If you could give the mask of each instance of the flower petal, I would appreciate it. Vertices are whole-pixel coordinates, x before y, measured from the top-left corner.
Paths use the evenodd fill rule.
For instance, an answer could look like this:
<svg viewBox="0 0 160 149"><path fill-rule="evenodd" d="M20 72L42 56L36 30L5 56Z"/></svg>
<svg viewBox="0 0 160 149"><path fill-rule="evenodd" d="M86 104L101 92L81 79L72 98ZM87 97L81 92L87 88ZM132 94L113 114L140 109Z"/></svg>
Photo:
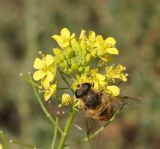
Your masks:
<svg viewBox="0 0 160 149"><path fill-rule="evenodd" d="M54 84L50 86L50 90L52 95L55 94L56 90L56 86L57 88L56 84Z"/></svg>
<svg viewBox="0 0 160 149"><path fill-rule="evenodd" d="M46 78L46 80L51 81L54 79L54 74L50 72L48 72Z"/></svg>
<svg viewBox="0 0 160 149"><path fill-rule="evenodd" d="M45 101L48 101L51 96L51 92L48 90L46 90L44 94L44 97Z"/></svg>
<svg viewBox="0 0 160 149"><path fill-rule="evenodd" d="M34 62L33 67L36 69L42 69L44 65L43 61L39 58L36 58Z"/></svg>
<svg viewBox="0 0 160 149"><path fill-rule="evenodd" d="M52 37L55 41L56 39L56 41L59 45L59 46L63 48L63 42L62 38L58 35L53 35Z"/></svg>
<svg viewBox="0 0 160 149"><path fill-rule="evenodd" d="M105 80L105 76L99 73L98 74L97 72L96 77L99 81L104 81Z"/></svg>
<svg viewBox="0 0 160 149"><path fill-rule="evenodd" d="M62 54L62 50L58 48L53 48L53 51L56 56L61 56Z"/></svg>
<svg viewBox="0 0 160 149"><path fill-rule="evenodd" d="M60 33L62 38L69 38L70 36L70 32L67 28L63 28L61 31L61 33Z"/></svg>
<svg viewBox="0 0 160 149"><path fill-rule="evenodd" d="M118 49L116 48L107 48L106 51L107 49L107 53L112 54L118 55L119 53Z"/></svg>
<svg viewBox="0 0 160 149"><path fill-rule="evenodd" d="M111 86L107 86L107 88L110 92L111 90L112 95L114 96L118 96L120 92L120 90L118 86L113 86L115 85Z"/></svg>
<svg viewBox="0 0 160 149"><path fill-rule="evenodd" d="M51 96L55 94L56 90L56 84L54 84L52 85L47 88L46 89L44 95L45 101L47 101Z"/></svg>
<svg viewBox="0 0 160 149"><path fill-rule="evenodd" d="M35 72L34 71L33 78L33 79L37 81L43 78L46 74L44 71L40 70L39 70Z"/></svg>
<svg viewBox="0 0 160 149"><path fill-rule="evenodd" d="M105 41L107 45L108 44L114 46L116 44L116 40L112 37L108 37Z"/></svg>
<svg viewBox="0 0 160 149"><path fill-rule="evenodd" d="M46 77L43 79L42 78L41 84L44 88L48 88L50 84L51 80L52 82L54 78L54 74L53 74L50 72L48 72Z"/></svg>
<svg viewBox="0 0 160 149"><path fill-rule="evenodd" d="M53 56L51 55L46 55L46 64L47 66L52 64L54 61Z"/></svg>

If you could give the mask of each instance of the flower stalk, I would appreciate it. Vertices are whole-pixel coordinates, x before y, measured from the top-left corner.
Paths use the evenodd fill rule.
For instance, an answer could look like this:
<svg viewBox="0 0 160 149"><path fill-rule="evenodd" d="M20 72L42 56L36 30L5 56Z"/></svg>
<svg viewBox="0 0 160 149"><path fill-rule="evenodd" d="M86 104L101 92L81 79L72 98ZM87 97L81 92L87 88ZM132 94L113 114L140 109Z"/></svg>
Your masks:
<svg viewBox="0 0 160 149"><path fill-rule="evenodd" d="M60 142L58 146L58 149L63 149L64 148L64 144L67 137L69 133L70 128L71 128L74 117L74 110L73 107L69 114L68 118L66 122L65 127L63 132L64 132L61 137Z"/></svg>
<svg viewBox="0 0 160 149"><path fill-rule="evenodd" d="M56 117L56 123L54 131L54 134L51 146L51 149L55 149L56 142L57 138L58 131L58 127L57 127L59 123L59 119L60 118Z"/></svg>
<svg viewBox="0 0 160 149"><path fill-rule="evenodd" d="M41 107L47 118L51 121L54 126L56 126L56 122L55 121L45 107L41 99L41 97L40 97L36 88L33 83L32 86L34 93L35 94L38 101ZM57 128L62 135L63 133L63 132L59 126L57 124ZM32 79L30 75L29 76L31 83L32 81Z"/></svg>

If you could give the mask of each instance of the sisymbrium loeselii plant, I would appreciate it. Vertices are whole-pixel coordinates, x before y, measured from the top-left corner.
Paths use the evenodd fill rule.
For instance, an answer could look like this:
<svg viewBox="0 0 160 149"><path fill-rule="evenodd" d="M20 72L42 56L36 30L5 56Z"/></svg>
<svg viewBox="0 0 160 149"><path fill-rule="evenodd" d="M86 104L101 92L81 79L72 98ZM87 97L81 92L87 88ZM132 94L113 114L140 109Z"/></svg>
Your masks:
<svg viewBox="0 0 160 149"><path fill-rule="evenodd" d="M42 109L48 118L54 126L54 131L53 140L51 144L51 149L61 149L67 146L66 141L75 116L77 111L81 109L82 105L82 101L78 98L75 97L75 92L78 86L85 83L94 84L92 87L96 92L100 92L104 95L108 95L111 97L118 97L120 94L119 82L127 82L127 74L124 72L126 69L123 65L119 64L114 64L113 58L118 55L119 55L119 51L116 46L116 40L112 37L103 38L103 36L97 35L94 31L90 31L87 33L83 29L78 37L75 33L71 33L68 28L64 28L60 31L60 35L52 35L53 40L57 42L57 47L53 48L50 54L45 54L39 51L39 57L35 59L33 66L35 70L33 74L26 77L22 75L27 81L31 83L35 94ZM64 128L60 128L58 116L52 117L44 105L44 102L49 100L59 100L60 98L60 103L58 107L66 106L70 109ZM80 140L73 142L67 145L69 145L80 142L87 141L89 137L91 139L104 129L115 117L119 111L116 112L110 120L106 121L104 125L87 137L86 136ZM67 87L62 87L58 82L57 77L61 79ZM61 95L57 94L58 89L64 92ZM62 134L60 140L57 139L58 133ZM42 94L45 101L41 97ZM70 92L67 91L70 90Z"/></svg>

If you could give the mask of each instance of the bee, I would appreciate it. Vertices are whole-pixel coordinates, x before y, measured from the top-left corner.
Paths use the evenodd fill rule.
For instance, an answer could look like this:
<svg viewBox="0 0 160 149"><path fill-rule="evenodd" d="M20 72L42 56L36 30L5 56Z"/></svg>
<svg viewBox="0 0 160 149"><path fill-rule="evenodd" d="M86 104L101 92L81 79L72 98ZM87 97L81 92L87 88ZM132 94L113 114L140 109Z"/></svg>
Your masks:
<svg viewBox="0 0 160 149"><path fill-rule="evenodd" d="M123 105L125 104L125 99L130 98L126 96L122 97L113 97L109 95L105 94L105 95L101 92L96 91L93 87L94 85L95 84L88 83L84 83L82 84L77 86L77 88L75 92L75 97L81 100L81 106L84 110L87 116L91 117L94 119L96 119L102 121L106 121L110 119L111 119L114 114L115 111Z"/></svg>

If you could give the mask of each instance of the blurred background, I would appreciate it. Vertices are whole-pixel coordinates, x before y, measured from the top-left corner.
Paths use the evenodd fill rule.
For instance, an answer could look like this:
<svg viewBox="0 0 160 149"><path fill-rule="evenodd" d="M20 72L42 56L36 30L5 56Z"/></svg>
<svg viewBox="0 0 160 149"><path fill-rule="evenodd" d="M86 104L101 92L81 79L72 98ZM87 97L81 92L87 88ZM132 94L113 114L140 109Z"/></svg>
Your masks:
<svg viewBox="0 0 160 149"><path fill-rule="evenodd" d="M129 80L122 90L122 94L130 96L137 97L142 100L143 104L139 109L134 109L124 110L117 119L102 132L100 141L101 143L101 149L160 149L160 121L159 117L160 113L160 21L160 0L125 0L121 1L117 0L51 0L0 0L0 88L0 130L4 131L8 138L35 145L48 149L50 145L52 137L52 126L41 109L33 93L31 86L19 77L20 72L25 73L32 70L32 65L38 51L41 50L46 53L52 53L52 47L57 46L51 38L52 34L57 34L61 28L68 27L72 32L79 33L81 29L94 30L97 34L101 34L106 37L111 35L117 39L117 46L120 51L120 55L115 57L115 61L126 66L129 74ZM86 142L69 148L70 149L74 148L83 149L90 148ZM72 141L76 138L74 132L71 130L68 143ZM24 148L17 145L10 144L10 148L15 149L19 149ZM50 111L55 110L52 104L46 106ZM64 115L61 119L65 119ZM78 122L81 121L76 118Z"/></svg>

